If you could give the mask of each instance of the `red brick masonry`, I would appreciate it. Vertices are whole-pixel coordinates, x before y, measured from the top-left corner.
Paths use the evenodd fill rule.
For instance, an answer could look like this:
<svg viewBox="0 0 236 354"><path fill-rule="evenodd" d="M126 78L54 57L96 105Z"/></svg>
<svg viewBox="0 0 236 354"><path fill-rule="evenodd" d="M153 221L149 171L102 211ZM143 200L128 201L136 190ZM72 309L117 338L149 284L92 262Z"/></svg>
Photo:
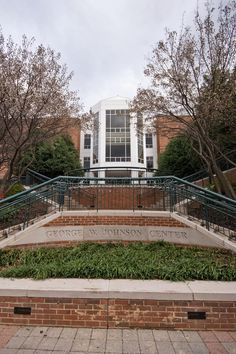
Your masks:
<svg viewBox="0 0 236 354"><path fill-rule="evenodd" d="M236 330L236 301L231 301L226 302L220 301L182 301L178 300L172 301L148 300L114 299L95 299L73 298L21 297L0 297L0 324L29 325L58 326L83 327L104 328L145 328L199 330L203 329L208 330ZM189 320L186 313L196 311L206 312L206 320ZM14 307L31 307L32 310L31 315L18 315L14 314Z"/></svg>
<svg viewBox="0 0 236 354"><path fill-rule="evenodd" d="M127 225L131 226L135 225L140 226L156 226L179 227L189 227L184 224L170 217L162 217L140 216L125 216L119 215L115 216L103 215L79 216L61 216L46 224L43 226L75 226L79 225L83 226L88 225Z"/></svg>

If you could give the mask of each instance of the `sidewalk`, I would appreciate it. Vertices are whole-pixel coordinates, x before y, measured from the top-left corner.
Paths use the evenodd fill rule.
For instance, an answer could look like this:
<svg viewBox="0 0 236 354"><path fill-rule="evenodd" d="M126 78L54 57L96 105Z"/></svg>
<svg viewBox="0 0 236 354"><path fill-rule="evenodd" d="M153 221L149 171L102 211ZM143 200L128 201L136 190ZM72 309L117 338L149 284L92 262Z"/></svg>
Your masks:
<svg viewBox="0 0 236 354"><path fill-rule="evenodd" d="M236 353L236 332L192 331L173 331L159 330L101 329L79 328L39 327L34 327L0 326L0 354L76 354L114 353L119 354L127 353L134 354L205 354L209 353L216 354L232 354Z"/></svg>

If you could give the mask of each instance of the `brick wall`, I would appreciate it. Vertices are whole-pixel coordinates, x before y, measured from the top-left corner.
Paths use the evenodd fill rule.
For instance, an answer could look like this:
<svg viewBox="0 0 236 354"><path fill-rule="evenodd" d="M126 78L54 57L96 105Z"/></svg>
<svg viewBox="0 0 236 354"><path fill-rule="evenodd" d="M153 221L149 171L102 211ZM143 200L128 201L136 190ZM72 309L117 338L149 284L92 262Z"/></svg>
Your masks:
<svg viewBox="0 0 236 354"><path fill-rule="evenodd" d="M132 226L130 225L143 226L158 226L181 227L188 227L179 221L174 219L170 217L162 217L140 216L125 216L119 215L115 216L111 215L102 215L80 216L75 216L77 215L72 216L64 215L66 216L61 216L55 219L44 225L45 226L73 226L82 225L80 226L87 225L127 225Z"/></svg>
<svg viewBox="0 0 236 354"><path fill-rule="evenodd" d="M117 187L113 186L99 185L97 186L83 187L70 191L70 196L65 196L65 204L69 206L70 209L78 209L78 206L86 208L111 209L123 209L130 210L140 208L147 208L159 210L165 210L165 203L168 203L168 197L165 192L152 187L144 186L137 187L131 186L119 186Z"/></svg>
<svg viewBox="0 0 236 354"><path fill-rule="evenodd" d="M30 325L55 326L86 327L101 328L148 328L197 330L201 329L212 330L236 330L236 302L231 301L227 302L219 301L173 301L118 299L96 299L74 298L57 298L35 297L0 297L0 324ZM201 311L206 312L206 320L189 320L187 317L187 312ZM14 314L14 307L31 307L32 310L31 315L20 315Z"/></svg>
<svg viewBox="0 0 236 354"><path fill-rule="evenodd" d="M68 134L69 134L74 144L75 147L79 152L80 148L80 129L77 127L70 127L68 130Z"/></svg>
<svg viewBox="0 0 236 354"><path fill-rule="evenodd" d="M186 126L182 123L180 121L176 120L173 118L162 116L164 117L159 117L156 121L157 146L158 156L163 152L170 141L186 129ZM191 120L189 119L191 118L186 116L185 120Z"/></svg>

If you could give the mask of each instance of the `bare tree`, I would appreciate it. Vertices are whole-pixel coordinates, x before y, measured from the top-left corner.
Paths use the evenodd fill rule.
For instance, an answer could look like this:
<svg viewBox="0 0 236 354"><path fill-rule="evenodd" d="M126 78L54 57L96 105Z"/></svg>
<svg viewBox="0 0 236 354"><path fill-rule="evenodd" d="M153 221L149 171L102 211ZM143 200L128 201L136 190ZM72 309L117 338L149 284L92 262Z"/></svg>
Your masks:
<svg viewBox="0 0 236 354"><path fill-rule="evenodd" d="M6 41L0 31L0 169L4 169L4 175L1 186L2 191L6 189L6 184L12 177L15 169L22 156L27 150L32 149L41 142L51 138L67 129L71 126L80 126L87 122L88 116L81 116L81 105L79 100L78 93L70 90L69 85L72 77L72 73L67 73L67 66L60 63L60 54L42 45L36 46L34 39L28 40L24 35L21 44L15 44L10 36Z"/></svg>
<svg viewBox="0 0 236 354"><path fill-rule="evenodd" d="M236 1L232 0L225 6L220 5L218 9L211 8L208 2L206 6L206 14L203 19L197 9L194 21L194 28L182 27L180 33L167 30L165 40L160 41L154 49L153 54L144 72L146 76L150 78L151 85L148 89L140 88L132 104L132 111L141 112L149 119L155 119L159 115L165 115L180 122L185 126L187 135L192 143L194 148L201 157L211 174L215 174L217 179L217 189L228 196L235 198L235 194L231 185L219 167L216 159L220 156L228 159L214 133L216 126L234 131L236 126L236 108L235 99L236 77L235 73L236 63ZM191 119L185 119L186 114Z"/></svg>

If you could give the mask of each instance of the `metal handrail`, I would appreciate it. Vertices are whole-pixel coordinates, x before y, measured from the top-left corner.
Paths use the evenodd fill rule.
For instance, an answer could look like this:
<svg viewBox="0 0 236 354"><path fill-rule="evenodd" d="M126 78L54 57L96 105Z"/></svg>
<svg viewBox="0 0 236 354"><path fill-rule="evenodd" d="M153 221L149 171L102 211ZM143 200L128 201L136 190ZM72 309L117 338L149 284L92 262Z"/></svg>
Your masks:
<svg viewBox="0 0 236 354"><path fill-rule="evenodd" d="M51 180L51 178L38 172L33 170L29 168L28 167L27 171L29 174L37 177L43 180Z"/></svg>
<svg viewBox="0 0 236 354"><path fill-rule="evenodd" d="M63 210L63 208L80 208L81 194L74 195L73 190L85 186L92 189L82 198L88 199L92 197L94 200L93 206L88 202L87 207L101 208L102 198L98 196L100 192L105 193L112 193L107 186L122 187L118 195L123 194L124 199L131 189L136 196L142 188L153 187L153 201L157 195L158 207L163 208L158 210L166 210L175 211L183 214L206 219L206 224L223 225L223 229L226 229L225 223L221 220L217 220L218 215L224 215L224 217L231 218L230 225L231 228L229 232L236 231L236 201L217 193L205 189L190 182L174 176L165 176L134 178L128 177L118 178L112 177L106 178L92 177L86 178L78 176L58 176L17 194L0 200L0 221L3 217L6 226L14 224L14 220L10 220L13 212L18 211L18 218L23 219L23 224L27 226L31 218L35 217L35 215L44 215L53 209L56 210ZM145 193L141 193L138 205L133 205L133 210L142 207L142 201L144 202L143 207L153 208L144 203ZM198 214L192 212L191 209L195 203L198 207ZM137 202L133 193L133 202ZM10 217L4 219L4 214ZM105 195L109 200L109 194ZM204 210L207 210L205 217ZM213 216L217 213L217 217Z"/></svg>
<svg viewBox="0 0 236 354"><path fill-rule="evenodd" d="M190 182L184 180L180 178L173 176L160 176L158 177L142 177L138 178L124 177L120 177L117 179L121 180L133 182L150 181L154 182L161 181L169 181L169 183L176 184L184 186L189 186L193 190L197 190L203 194L201 195L210 199L219 199L226 202L231 204L236 207L236 201L230 198L220 194L203 188ZM82 184L86 181L87 182L101 182L105 182L107 179L117 181L116 177L103 178L95 177L90 177L86 178L77 176L59 176L52 179L46 181L27 190L8 197L0 200L0 205L12 200L19 198L21 196L30 194L31 192L41 188L44 186L51 184L55 184L56 182L60 182L77 181Z"/></svg>

